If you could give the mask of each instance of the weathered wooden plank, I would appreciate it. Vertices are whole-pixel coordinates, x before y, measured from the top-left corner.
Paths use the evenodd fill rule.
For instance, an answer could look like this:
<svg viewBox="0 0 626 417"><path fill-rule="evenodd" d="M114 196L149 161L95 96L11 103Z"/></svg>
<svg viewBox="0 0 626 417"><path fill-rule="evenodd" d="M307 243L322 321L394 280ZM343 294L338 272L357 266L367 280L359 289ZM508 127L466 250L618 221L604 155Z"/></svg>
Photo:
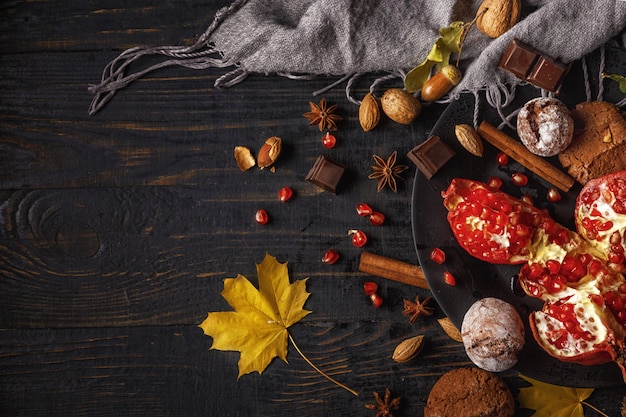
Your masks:
<svg viewBox="0 0 626 417"><path fill-rule="evenodd" d="M365 249L413 263L417 262L411 236L408 190L403 186L398 194L391 193L366 201L387 215L387 224L376 228L355 214L354 207L362 198L360 186L334 197L301 180L281 181L279 168L276 173L265 172L245 173L251 178L238 185L221 181L201 187L138 187L25 190L3 192L0 204L0 291L5 301L0 304L0 327L60 327L183 324L197 323L208 310L225 304L221 299L222 279L240 274L256 280L255 263L260 263L267 252L290 264L292 279L310 278L311 307L322 320L338 316L350 321L364 316L373 319L383 313L374 312L362 289L362 281L374 278L358 272L359 249L352 246L347 231L356 227L364 229L370 240ZM323 265L320 260L325 250L332 247L339 251L343 257L336 265ZM297 196L287 203L279 202L276 194L280 184L292 186ZM382 291L393 290L414 298L415 288L399 284L381 283ZM254 222L254 214L262 206L272 216L269 224L261 226ZM390 308L401 309L399 294L389 294ZM376 184L362 180L368 188L374 189Z"/></svg>
<svg viewBox="0 0 626 417"><path fill-rule="evenodd" d="M461 345L445 336L434 320L423 320L419 324L389 325L388 321L374 321L297 324L290 330L296 342L309 359L335 379L360 393L359 398L334 385L317 373L289 346L288 364L274 360L262 375L250 374L237 379L238 353L210 350L211 338L204 336L199 328L191 326L5 331L0 342L0 402L4 415L21 416L111 416L118 415L151 416L181 415L188 416L243 416L296 415L303 416L364 414L364 405L373 401L372 392L391 388L395 395L403 397L402 415L421 415L428 393L417 387L430 387L443 371L468 364ZM403 364L394 363L390 358L396 343L419 332L427 334L427 346L415 361ZM520 382L513 374L507 374L507 380L513 388Z"/></svg>
<svg viewBox="0 0 626 417"><path fill-rule="evenodd" d="M13 52L67 51L76 50L120 50L140 45L158 46L176 44L191 44L212 22L216 11L230 4L228 0L195 1L181 0L168 1L157 6L152 2L143 0L132 2L100 0L85 2L57 2L48 0L3 2L0 6L0 14L4 17L0 23L0 53Z"/></svg>
<svg viewBox="0 0 626 417"><path fill-rule="evenodd" d="M310 94L327 84L329 80L298 82L277 77L253 76L237 87L227 90L215 90L211 86L219 71L197 72L186 69L168 69L139 81L120 92L103 111L91 118L86 113L92 96L86 91L87 85L98 78L101 64L88 61L88 53L64 54L39 54L39 60L31 63L32 55L0 56L0 87L3 91L0 102L0 188L17 188L185 184L199 185L214 181L210 176L219 168L236 168L231 150L237 145L249 146L255 153L267 136L277 135L285 140L285 151L280 163L283 167L299 167L305 171L307 160L321 152L321 133L301 115L309 109L308 100L319 100ZM331 153L353 166L356 175L368 172L372 153L378 152L384 155L396 148L402 154L409 150L433 123L442 107L434 106L424 111L421 122L409 128L384 121L380 129L367 133L360 131L357 118L358 107L346 101L342 88L338 88L325 95L328 100L341 106L339 112L345 119L337 135L340 145Z"/></svg>
<svg viewBox="0 0 626 417"><path fill-rule="evenodd" d="M272 362L262 375L254 373L237 378L238 353L209 350L212 341L195 326L20 330L4 331L0 343L0 408L5 416L87 416L91 417L129 415L138 416L272 416L367 415L364 405L373 402L372 392L390 388L394 395L402 398L401 415L422 415L430 389L442 373L455 368L469 365L461 345L445 336L434 320L427 318L413 325L376 321L299 323L290 330L299 347L318 367L340 382L359 392L358 398L334 385L310 368L290 344L287 364L277 359ZM427 345L417 359L399 365L390 359L393 349L402 339L425 333ZM619 405L624 394L623 385L594 391L587 401L611 416L619 416ZM512 372L501 374L515 395L520 387L528 385ZM529 410L518 410L519 417L529 415Z"/></svg>

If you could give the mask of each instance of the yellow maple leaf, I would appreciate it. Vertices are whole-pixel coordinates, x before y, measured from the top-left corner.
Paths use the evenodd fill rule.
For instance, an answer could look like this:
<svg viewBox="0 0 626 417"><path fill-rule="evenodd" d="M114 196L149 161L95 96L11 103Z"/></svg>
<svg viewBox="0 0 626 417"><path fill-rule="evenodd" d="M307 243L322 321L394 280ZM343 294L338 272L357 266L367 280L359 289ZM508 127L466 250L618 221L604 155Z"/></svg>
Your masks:
<svg viewBox="0 0 626 417"><path fill-rule="evenodd" d="M334 380L319 369L304 356L287 330L291 326L312 312L304 309L304 305L310 294L306 290L306 278L290 284L287 263L279 263L274 256L267 254L261 264L257 264L259 290L243 275L224 280L224 288L221 294L234 310L227 312L209 312L207 317L199 326L205 334L213 338L211 349L241 352L238 364L239 373L238 378L246 374L256 371L261 374L276 356L286 362L289 340L306 362L326 378L356 395L357 393Z"/></svg>
<svg viewBox="0 0 626 417"><path fill-rule="evenodd" d="M575 388L559 386L546 383L521 375L519 376L533 385L529 387L521 388L517 398L521 408L536 410L532 417L584 417L583 405L588 406L604 416L606 415L590 404L584 401L591 395L594 390L593 388Z"/></svg>

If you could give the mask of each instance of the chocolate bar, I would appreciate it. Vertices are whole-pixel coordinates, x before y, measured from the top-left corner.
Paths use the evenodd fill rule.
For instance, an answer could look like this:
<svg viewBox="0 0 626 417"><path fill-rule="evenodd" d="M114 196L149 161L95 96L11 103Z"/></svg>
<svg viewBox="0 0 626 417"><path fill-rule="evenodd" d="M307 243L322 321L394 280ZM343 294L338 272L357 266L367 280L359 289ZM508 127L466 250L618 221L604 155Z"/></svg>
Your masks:
<svg viewBox="0 0 626 417"><path fill-rule="evenodd" d="M345 171L345 166L321 155L317 159L305 178L305 180L321 188L334 194L336 194L338 185Z"/></svg>
<svg viewBox="0 0 626 417"><path fill-rule="evenodd" d="M507 49L500 60L498 67L508 71L520 79L525 80L541 54L530 47L514 39L510 43Z"/></svg>
<svg viewBox="0 0 626 417"><path fill-rule="evenodd" d="M514 38L510 43L500 60L498 67L511 73L521 80L526 81L538 87L555 93L559 92L565 77L569 70L569 66L556 59L553 58Z"/></svg>
<svg viewBox="0 0 626 417"><path fill-rule="evenodd" d="M552 92L558 92L565 76L569 70L569 66L545 56L541 56L531 72L527 77L527 81L534 85Z"/></svg>
<svg viewBox="0 0 626 417"><path fill-rule="evenodd" d="M439 136L432 136L422 143L416 146L408 152L407 156L428 179L431 179L434 174L457 153L441 140Z"/></svg>

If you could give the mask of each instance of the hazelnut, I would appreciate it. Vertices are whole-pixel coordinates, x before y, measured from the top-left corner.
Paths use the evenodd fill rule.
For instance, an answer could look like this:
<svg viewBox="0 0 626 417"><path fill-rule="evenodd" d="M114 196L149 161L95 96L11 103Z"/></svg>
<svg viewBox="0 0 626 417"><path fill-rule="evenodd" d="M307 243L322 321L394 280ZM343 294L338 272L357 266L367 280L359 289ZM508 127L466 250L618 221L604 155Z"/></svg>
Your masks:
<svg viewBox="0 0 626 417"><path fill-rule="evenodd" d="M393 88L386 91L381 98L381 106L384 113L392 120L398 123L407 125L413 122L418 117L421 112L422 107L420 102L411 94L405 90L397 88Z"/></svg>

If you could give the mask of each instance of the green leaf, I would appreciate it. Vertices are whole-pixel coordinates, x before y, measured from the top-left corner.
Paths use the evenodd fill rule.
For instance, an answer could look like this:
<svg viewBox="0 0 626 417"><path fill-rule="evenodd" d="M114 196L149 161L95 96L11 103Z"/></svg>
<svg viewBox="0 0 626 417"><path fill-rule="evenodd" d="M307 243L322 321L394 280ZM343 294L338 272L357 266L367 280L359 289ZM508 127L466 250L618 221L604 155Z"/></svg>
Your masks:
<svg viewBox="0 0 626 417"><path fill-rule="evenodd" d="M603 78L608 78L614 81L618 82L620 91L626 94L626 77L622 76L623 75L601 73Z"/></svg>
<svg viewBox="0 0 626 417"><path fill-rule="evenodd" d="M428 79L430 77L431 71L436 62L428 59L413 69L406 75L405 80L405 88L408 92L413 93L419 90Z"/></svg>
<svg viewBox="0 0 626 417"><path fill-rule="evenodd" d="M411 93L418 91L429 78L434 66L438 70L442 67L449 64L452 53L460 54L467 26L464 22L458 22L452 22L450 26L439 30L440 37L434 43L425 60L420 64L407 73L404 82L406 90Z"/></svg>

